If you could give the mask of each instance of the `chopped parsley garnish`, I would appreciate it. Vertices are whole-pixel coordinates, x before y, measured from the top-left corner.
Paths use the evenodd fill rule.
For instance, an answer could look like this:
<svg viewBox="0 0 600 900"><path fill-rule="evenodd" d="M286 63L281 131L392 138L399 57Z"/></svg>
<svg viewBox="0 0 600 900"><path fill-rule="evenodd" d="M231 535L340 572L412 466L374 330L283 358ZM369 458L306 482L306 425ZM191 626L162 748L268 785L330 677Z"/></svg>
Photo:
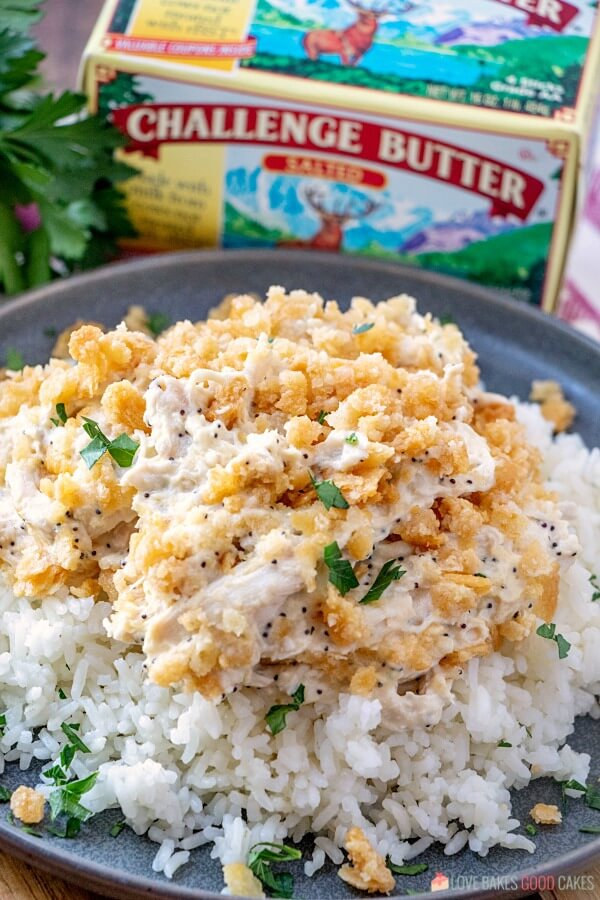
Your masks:
<svg viewBox="0 0 600 900"><path fill-rule="evenodd" d="M387 561L382 567L375 580L364 597L358 602L361 604L368 604L379 600L385 590L392 582L400 579L407 572L397 565L397 561L392 559Z"/></svg>
<svg viewBox="0 0 600 900"><path fill-rule="evenodd" d="M358 443L358 436L353 432L345 438L345 442L351 445L357 445Z"/></svg>
<svg viewBox="0 0 600 900"><path fill-rule="evenodd" d="M51 417L51 422L57 427L63 427L68 419L68 415L64 403L58 403L55 408L56 412L57 418Z"/></svg>
<svg viewBox="0 0 600 900"><path fill-rule="evenodd" d="M525 826L525 830L529 835L534 836L537 834L537 830L535 826L534 825L530 823Z"/></svg>
<svg viewBox="0 0 600 900"><path fill-rule="evenodd" d="M474 573L474 577L488 578L487 577L484 573L479 572L475 572L477 573Z"/></svg>
<svg viewBox="0 0 600 900"><path fill-rule="evenodd" d="M562 806L565 811L569 797L566 793L567 790L573 790L585 795L586 805L588 792L594 792L594 788L589 788L575 780L571 779L560 783L562 798ZM595 792L598 796L598 800L600 801L600 793ZM596 808L600 809L600 805Z"/></svg>
<svg viewBox="0 0 600 900"><path fill-rule="evenodd" d="M5 803L9 801L12 793L9 789L2 785L0 785L0 803Z"/></svg>
<svg viewBox="0 0 600 900"><path fill-rule="evenodd" d="M598 583L598 576L595 574L591 574L589 580L593 588L593 593L591 598L592 602L596 602L600 600L600 586Z"/></svg>
<svg viewBox="0 0 600 900"><path fill-rule="evenodd" d="M329 480L321 481L316 481L311 472L310 474L311 482L319 498L327 510L333 508L345 509L349 508L349 504L345 498L342 492L333 481Z"/></svg>
<svg viewBox="0 0 600 900"><path fill-rule="evenodd" d="M69 781L68 771L76 753L76 747L71 744L67 744L61 750L58 763L42 773L46 778L50 779L55 786L63 785Z"/></svg>
<svg viewBox="0 0 600 900"><path fill-rule="evenodd" d="M318 415L317 420L318 423L322 425L327 423L326 422L326 418L329 414L330 413L323 411L325 410L321 410Z"/></svg>
<svg viewBox="0 0 600 900"><path fill-rule="evenodd" d="M584 826L579 829L579 833L596 834L600 834L600 826Z"/></svg>
<svg viewBox="0 0 600 900"><path fill-rule="evenodd" d="M364 323L359 325L355 325L352 330L353 335L358 335L367 332L373 328L375 323Z"/></svg>
<svg viewBox="0 0 600 900"><path fill-rule="evenodd" d="M301 851L284 844L268 843L258 843L251 848L248 855L248 866L256 877L258 878L269 895L287 900L293 896L294 879L290 872L274 872L271 867L273 863L297 860L302 858Z"/></svg>
<svg viewBox="0 0 600 900"><path fill-rule="evenodd" d="M72 746L84 753L90 753L91 751L76 733L80 728L79 724L75 724L61 723L61 729L66 736Z"/></svg>
<svg viewBox="0 0 600 900"><path fill-rule="evenodd" d="M25 365L24 358L21 352L14 348L10 347L6 349L5 358L5 364L7 369L13 371L21 371Z"/></svg>
<svg viewBox="0 0 600 900"><path fill-rule="evenodd" d="M329 582L335 586L342 596L352 589L359 585L358 580L349 561L342 558L341 551L337 542L335 541L325 547L323 553L324 561L329 570Z"/></svg>
<svg viewBox="0 0 600 900"><path fill-rule="evenodd" d="M46 327L43 332L46 337L51 338L56 338L58 334L57 328L53 327Z"/></svg>
<svg viewBox="0 0 600 900"><path fill-rule="evenodd" d="M63 700L67 699L67 696L63 689L59 687L57 690L58 695L61 700Z"/></svg>
<svg viewBox="0 0 600 900"><path fill-rule="evenodd" d="M265 717L268 726L272 734L275 735L282 731L286 726L287 722L287 715L292 712L298 711L304 701L305 689L303 684L300 684L293 693L291 703L274 705L268 711Z"/></svg>
<svg viewBox="0 0 600 900"><path fill-rule="evenodd" d="M123 830L127 824L125 820L122 820L115 823L110 829L109 833L111 837L117 837Z"/></svg>
<svg viewBox="0 0 600 900"><path fill-rule="evenodd" d="M559 659L567 658L571 645L564 637L564 636L556 632L556 627L555 623L544 623L536 629L536 634L546 639L555 641L558 648Z"/></svg>
<svg viewBox="0 0 600 900"><path fill-rule="evenodd" d="M504 740L502 740L496 745L500 748L512 748L513 744Z"/></svg>
<svg viewBox="0 0 600 900"><path fill-rule="evenodd" d="M1 713L0 718L0 738L4 736L4 734L7 722L6 721L6 715Z"/></svg>
<svg viewBox="0 0 600 900"><path fill-rule="evenodd" d="M150 314L147 319L146 322L147 327L154 337L158 337L161 333L169 327L171 323L169 316L164 313L159 312Z"/></svg>
<svg viewBox="0 0 600 900"><path fill-rule="evenodd" d="M561 783L563 790L572 790L580 792L584 794L587 790L586 786L575 780L572 779Z"/></svg>
<svg viewBox="0 0 600 900"><path fill-rule="evenodd" d="M80 829L81 824L91 817L93 813L79 802L79 798L93 788L98 776L98 772L94 772L85 778L69 782L59 787L50 793L48 800L50 808L51 820L54 821L61 816L66 816L65 829L52 831L59 836L70 838L76 836Z"/></svg>
<svg viewBox="0 0 600 900"><path fill-rule="evenodd" d="M585 790L585 802L588 807L592 809L600 811L600 792L599 790L591 786Z"/></svg>
<svg viewBox="0 0 600 900"><path fill-rule="evenodd" d="M423 863L400 865L393 864L389 858L386 861L386 865L391 872L398 875L409 876L413 876L420 875L429 869L428 865Z"/></svg>
<svg viewBox="0 0 600 900"><path fill-rule="evenodd" d="M439 317L439 321L441 325L454 324L455 324L455 321L451 314L447 313L445 314L444 314Z"/></svg>
<svg viewBox="0 0 600 900"><path fill-rule="evenodd" d="M80 453L90 470L107 451L119 466L126 468L131 466L140 444L124 433L112 441L105 436L96 422L83 416L84 420L83 428L92 440Z"/></svg>

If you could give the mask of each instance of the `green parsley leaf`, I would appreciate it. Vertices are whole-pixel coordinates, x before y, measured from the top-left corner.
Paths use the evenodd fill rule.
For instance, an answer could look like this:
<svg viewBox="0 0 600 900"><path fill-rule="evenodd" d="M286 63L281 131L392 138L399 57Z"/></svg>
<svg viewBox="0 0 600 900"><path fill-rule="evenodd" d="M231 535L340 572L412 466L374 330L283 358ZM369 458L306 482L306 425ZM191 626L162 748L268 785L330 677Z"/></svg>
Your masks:
<svg viewBox="0 0 600 900"><path fill-rule="evenodd" d="M4 734L7 722L6 721L6 715L1 713L0 718L0 738L4 736Z"/></svg>
<svg viewBox="0 0 600 900"><path fill-rule="evenodd" d="M334 541L325 547L323 553L324 561L329 570L329 582L335 586L342 596L352 589L359 585L358 580L349 561L342 558L341 551L337 542Z"/></svg>
<svg viewBox="0 0 600 900"><path fill-rule="evenodd" d="M502 740L496 745L500 748L512 748L513 744L504 740Z"/></svg>
<svg viewBox="0 0 600 900"><path fill-rule="evenodd" d="M386 861L386 865L391 872L398 875L409 876L413 876L420 875L429 869L428 865L423 863L417 864L396 865L388 858Z"/></svg>
<svg viewBox="0 0 600 900"><path fill-rule="evenodd" d="M352 330L353 335L358 335L367 332L373 328L375 323L364 323L359 325L355 325Z"/></svg>
<svg viewBox="0 0 600 900"><path fill-rule="evenodd" d="M406 573L396 561L392 559L387 561L382 567L375 580L370 587L367 593L359 602L361 604L369 604L380 599L383 593L392 582L398 580Z"/></svg>
<svg viewBox="0 0 600 900"><path fill-rule="evenodd" d="M313 487L314 487L318 497L328 511L332 508L347 509L349 505L342 492L333 481L329 480L317 482L311 472L310 476Z"/></svg>
<svg viewBox="0 0 600 900"><path fill-rule="evenodd" d="M586 786L575 780L571 779L561 783L563 790L572 790L580 792L584 794L587 790Z"/></svg>
<svg viewBox="0 0 600 900"><path fill-rule="evenodd" d="M318 423L322 425L327 423L326 422L326 418L329 414L330 413L323 411L325 410L321 410L318 415L317 420Z"/></svg>
<svg viewBox="0 0 600 900"><path fill-rule="evenodd" d="M41 773L56 786L60 786L67 783L69 779L69 777L65 771L58 765L55 765Z"/></svg>
<svg viewBox="0 0 600 900"><path fill-rule="evenodd" d="M49 338L56 338L58 334L57 328L53 327L49 327L44 329L44 335Z"/></svg>
<svg viewBox="0 0 600 900"><path fill-rule="evenodd" d="M534 836L537 834L537 830L535 826L530 823L525 826L526 831L529 835Z"/></svg>
<svg viewBox="0 0 600 900"><path fill-rule="evenodd" d="M561 634L557 634L555 639L558 649L559 659L563 659L567 657L570 649L571 645Z"/></svg>
<svg viewBox="0 0 600 900"><path fill-rule="evenodd" d="M5 353L5 365L8 370L15 371L21 371L25 365L24 358L21 352L14 348L8 347Z"/></svg>
<svg viewBox="0 0 600 900"><path fill-rule="evenodd" d="M292 712L298 711L304 701L305 689L303 684L300 684L291 696L293 702L285 704L278 704L271 707L266 714L265 718L272 735L275 735L282 731L287 725L287 715Z"/></svg>
<svg viewBox="0 0 600 900"><path fill-rule="evenodd" d="M147 327L154 337L158 336L171 325L170 317L164 313L159 312L157 313L153 313L148 316L146 323Z"/></svg>
<svg viewBox="0 0 600 900"><path fill-rule="evenodd" d="M63 700L67 699L67 696L63 689L59 687L57 690L58 695L61 700Z"/></svg>
<svg viewBox="0 0 600 900"><path fill-rule="evenodd" d="M120 467L127 468L131 466L136 453L140 445L126 434L122 434L109 444L108 451L111 456Z"/></svg>
<svg viewBox="0 0 600 900"><path fill-rule="evenodd" d="M67 421L68 417L64 403L60 403L55 406L57 418L51 418L51 422L57 427L63 427Z"/></svg>
<svg viewBox="0 0 600 900"><path fill-rule="evenodd" d="M595 834L600 834L600 826L584 826L578 829L580 833Z"/></svg>
<svg viewBox="0 0 600 900"><path fill-rule="evenodd" d="M358 436L353 432L345 438L345 442L351 445L357 445L359 441Z"/></svg>
<svg viewBox="0 0 600 900"><path fill-rule="evenodd" d="M2 785L0 785L0 803L4 803L9 801L12 793L9 789Z"/></svg>
<svg viewBox="0 0 600 900"><path fill-rule="evenodd" d="M536 629L536 634L546 639L552 640L557 644L559 659L567 658L571 645L564 637L563 635L556 633L556 627L555 623L544 623Z"/></svg>
<svg viewBox="0 0 600 900"><path fill-rule="evenodd" d="M63 785L50 793L48 800L50 808L52 822L62 815L66 815L67 820L64 832L59 836L72 837L80 830L71 820L75 820L79 823L84 822L94 814L79 802L79 798L90 790L94 785L98 776L98 772L94 772L85 778L69 782Z"/></svg>
<svg viewBox="0 0 600 900"><path fill-rule="evenodd" d="M595 574L591 574L588 581L592 584L593 590L591 601L596 603L600 598L600 585L598 582L598 576Z"/></svg>
<svg viewBox="0 0 600 900"><path fill-rule="evenodd" d="M88 469L92 469L95 464L102 458L107 451L107 447L101 439L100 437L95 437L80 453L86 464Z"/></svg>
<svg viewBox="0 0 600 900"><path fill-rule="evenodd" d="M65 723L61 723L61 729L66 736L72 746L84 753L90 753L91 751L76 733L79 729L80 725L72 725Z"/></svg>
<svg viewBox="0 0 600 900"><path fill-rule="evenodd" d="M253 846L250 850L248 856L248 866L270 895L287 900L293 896L294 879L290 872L273 872L271 863L275 863L302 859L302 852L285 844L261 843Z"/></svg>
<svg viewBox="0 0 600 900"><path fill-rule="evenodd" d="M111 837L117 837L123 830L127 825L126 820L122 820L115 823L110 829L109 833Z"/></svg>
<svg viewBox="0 0 600 900"><path fill-rule="evenodd" d="M476 577L487 578L487 577L484 573L478 572L476 573L474 573L474 577Z"/></svg>
<svg viewBox="0 0 600 900"><path fill-rule="evenodd" d="M124 433L111 442L103 433L97 423L93 420L83 417L84 421L83 428L92 440L80 453L90 470L107 451L118 465L124 468L131 466L140 444Z"/></svg>
<svg viewBox="0 0 600 900"><path fill-rule="evenodd" d="M585 803L589 808L600 811L600 791L592 786L591 786L586 789L585 798Z"/></svg>
<svg viewBox="0 0 600 900"><path fill-rule="evenodd" d="M447 313L445 314L444 314L439 317L439 321L441 325L454 324L455 324L455 321L451 314Z"/></svg>
<svg viewBox="0 0 600 900"><path fill-rule="evenodd" d="M72 839L78 835L81 829L81 819L76 817L69 817L66 822L63 828L51 825L47 826L47 830L52 834L58 837Z"/></svg>
<svg viewBox="0 0 600 900"><path fill-rule="evenodd" d="M66 744L61 750L59 757L60 765L66 769L64 770L68 770L76 754L77 750L76 746L72 744Z"/></svg>

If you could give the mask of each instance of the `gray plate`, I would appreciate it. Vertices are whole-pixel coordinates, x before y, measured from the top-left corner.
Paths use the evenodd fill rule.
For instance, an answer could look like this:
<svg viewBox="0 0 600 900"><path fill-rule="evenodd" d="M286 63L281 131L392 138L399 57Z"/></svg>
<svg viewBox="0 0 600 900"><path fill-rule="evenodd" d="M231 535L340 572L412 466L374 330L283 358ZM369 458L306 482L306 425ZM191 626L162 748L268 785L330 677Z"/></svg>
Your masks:
<svg viewBox="0 0 600 900"><path fill-rule="evenodd" d="M576 426L590 445L600 445L598 397L600 386L600 346L531 308L520 306L475 286L390 264L292 251L230 251L166 255L115 265L32 292L13 302L0 306L0 361L7 347L19 348L29 363L45 361L53 343L43 332L49 327L62 329L79 317L116 325L131 303L144 304L149 311L166 310L173 318L200 319L226 292L263 291L273 283L319 291L326 297L346 301L356 293L378 300L405 291L418 297L420 309L453 316L479 354L483 377L490 389L527 396L532 378L558 378L579 411ZM125 829L116 840L107 834L119 815L110 811L91 820L77 840L34 839L6 822L6 806L0 813L0 846L29 862L105 894L120 898L160 897L217 900L223 883L220 868L205 849L194 851L191 862L178 872L172 884L151 872L150 865L157 846ZM600 825L600 813L587 809L581 801L570 800L563 827L539 830L536 855L495 849L483 860L466 851L449 858L435 848L423 856L430 870L422 876L398 879L398 897L419 888L425 900L431 879L438 870L454 879L454 888L442 895L448 898L518 897L553 885L549 880L590 864L600 853L600 838L579 833L582 824ZM360 896L337 877L333 867L320 871L312 880L306 879L297 864L295 897L337 899ZM600 777L600 722L580 719L570 745L592 754L591 782ZM560 803L560 789L552 781L538 781L514 797L515 814L524 822L534 802ZM12 766L2 780L10 787L22 782L24 777ZM35 782L35 774L27 774L28 781Z"/></svg>

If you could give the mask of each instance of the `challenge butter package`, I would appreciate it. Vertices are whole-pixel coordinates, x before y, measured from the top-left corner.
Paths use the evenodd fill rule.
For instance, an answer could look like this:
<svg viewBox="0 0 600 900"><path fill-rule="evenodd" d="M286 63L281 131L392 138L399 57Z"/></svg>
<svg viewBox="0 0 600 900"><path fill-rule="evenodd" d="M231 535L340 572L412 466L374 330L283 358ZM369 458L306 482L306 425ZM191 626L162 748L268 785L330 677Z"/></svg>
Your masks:
<svg viewBox="0 0 600 900"><path fill-rule="evenodd" d="M577 201L577 187L600 74L600 35L596 3L577 0L249 0L109 0L85 52L81 76L92 107L105 113L130 139L123 156L140 170L126 185L128 208L139 234L130 246L145 251L194 247L295 247L376 257L449 273L510 292L515 298L553 309Z"/></svg>

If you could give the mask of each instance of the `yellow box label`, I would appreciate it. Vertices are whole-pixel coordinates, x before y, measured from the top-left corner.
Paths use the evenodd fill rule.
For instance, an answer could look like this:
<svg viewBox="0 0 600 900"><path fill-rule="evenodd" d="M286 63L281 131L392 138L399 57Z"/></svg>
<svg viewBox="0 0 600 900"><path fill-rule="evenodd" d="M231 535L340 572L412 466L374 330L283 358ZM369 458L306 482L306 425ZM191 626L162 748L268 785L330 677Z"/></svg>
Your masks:
<svg viewBox="0 0 600 900"><path fill-rule="evenodd" d="M121 155L124 160L140 170L140 174L123 184L131 220L143 239L128 241L129 247L140 245L149 250L166 250L176 247L214 246L219 244L223 203L224 149L218 145L208 145L203 148L201 168L198 164L197 149L189 145L171 145L163 148L159 160L137 153Z"/></svg>
<svg viewBox="0 0 600 900"><path fill-rule="evenodd" d="M238 59L251 56L255 51L254 41L248 37L247 30L254 7L254 0L215 0L199 3L188 0L141 0L124 16L122 10L114 15L105 39L106 49L181 63L197 67L231 71Z"/></svg>

